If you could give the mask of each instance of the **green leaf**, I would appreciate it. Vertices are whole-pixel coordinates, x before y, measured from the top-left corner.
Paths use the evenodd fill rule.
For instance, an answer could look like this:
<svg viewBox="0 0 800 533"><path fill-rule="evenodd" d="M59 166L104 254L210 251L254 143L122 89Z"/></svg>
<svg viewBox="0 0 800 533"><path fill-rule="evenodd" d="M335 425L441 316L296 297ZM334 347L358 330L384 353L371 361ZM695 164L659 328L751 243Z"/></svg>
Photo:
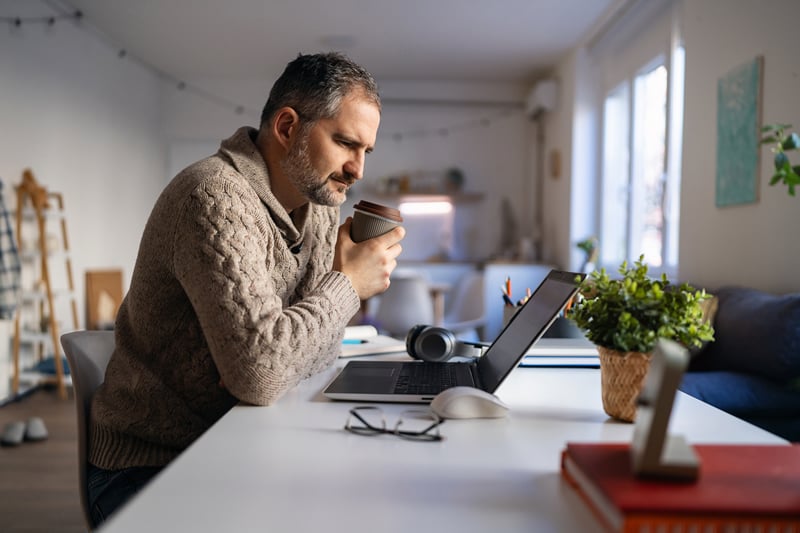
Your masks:
<svg viewBox="0 0 800 533"><path fill-rule="evenodd" d="M784 130L790 129L793 126L790 124L773 123L775 124L769 124L762 126L761 131L763 133L771 132L776 130L778 133L780 137Z"/></svg>
<svg viewBox="0 0 800 533"><path fill-rule="evenodd" d="M789 160L785 153L781 152L777 152L774 157L774 166L776 170L781 170L787 165L789 165Z"/></svg>
<svg viewBox="0 0 800 533"><path fill-rule="evenodd" d="M764 145L765 144L772 144L778 142L778 139L774 136L769 136L765 137L760 140L760 144Z"/></svg>
<svg viewBox="0 0 800 533"><path fill-rule="evenodd" d="M800 144L800 136L796 133L792 132L791 134L786 137L783 141L782 146L784 150L792 150L797 149Z"/></svg>

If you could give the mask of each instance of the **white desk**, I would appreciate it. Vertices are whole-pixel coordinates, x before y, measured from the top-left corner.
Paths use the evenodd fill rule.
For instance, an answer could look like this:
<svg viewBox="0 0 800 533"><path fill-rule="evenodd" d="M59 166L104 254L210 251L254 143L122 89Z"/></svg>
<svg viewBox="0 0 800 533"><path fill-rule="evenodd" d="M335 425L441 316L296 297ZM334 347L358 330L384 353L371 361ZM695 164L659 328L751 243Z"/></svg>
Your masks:
<svg viewBox="0 0 800 533"><path fill-rule="evenodd" d="M301 384L272 407L237 406L196 442L107 524L104 532L184 531L199 532L450 532L585 532L598 530L598 524L578 496L559 476L559 454L567 441L630 441L633 425L611 421L602 411L598 369L516 369L497 393L513 408L510 418L495 420L449 420L440 428L447 439L440 443L411 442L389 435L368 437L351 434L342 429L351 404L327 401L319 393L335 371L331 370ZM671 427L692 442L779 443L783 440L679 392ZM384 405L388 422L408 405Z"/></svg>

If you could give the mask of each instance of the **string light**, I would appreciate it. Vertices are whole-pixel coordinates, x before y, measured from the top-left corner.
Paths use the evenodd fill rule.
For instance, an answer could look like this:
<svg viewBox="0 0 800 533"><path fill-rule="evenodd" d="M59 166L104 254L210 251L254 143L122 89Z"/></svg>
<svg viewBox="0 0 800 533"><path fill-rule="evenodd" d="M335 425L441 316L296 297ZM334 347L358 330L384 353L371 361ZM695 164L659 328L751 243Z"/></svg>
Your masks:
<svg viewBox="0 0 800 533"><path fill-rule="evenodd" d="M58 14L54 15L25 17L15 16L0 16L0 23L4 22L15 28L30 24L40 24L52 27L59 21L74 21L77 27L91 33L109 47L117 49L118 59L135 62L153 73L161 79L173 85L178 91L190 93L204 100L229 109L237 115L249 115L260 119L260 110L253 110L180 79L131 54L126 48L118 47L104 34L97 29L83 23L84 15L81 10L74 9L68 10L59 5L54 5L53 0L44 0ZM427 129L381 133L381 137L389 136L394 142L399 143L406 140L437 136L445 139L454 133L482 127L488 127L497 119L509 116L522 105L507 104L505 110L493 118L487 117L456 124ZM404 101L404 103L413 105L414 101ZM384 103L390 104L391 100L384 99ZM58 4L66 4L62 0Z"/></svg>
<svg viewBox="0 0 800 533"><path fill-rule="evenodd" d="M19 28L24 25L33 24L42 24L48 26L54 26L57 21L64 20L71 20L78 21L83 17L83 13L79 10L76 10L71 13L65 13L57 15L21 17L19 16L14 17L0 16L0 22L4 22L16 28Z"/></svg>
<svg viewBox="0 0 800 533"><path fill-rule="evenodd" d="M495 122L517 115L519 106L510 103L507 108L489 117L482 117L478 119L461 122L444 127L412 130L403 132L379 133L379 137L391 137L393 141L400 143L404 140L421 139L439 136L437 137L445 138L453 134L476 129L489 127Z"/></svg>

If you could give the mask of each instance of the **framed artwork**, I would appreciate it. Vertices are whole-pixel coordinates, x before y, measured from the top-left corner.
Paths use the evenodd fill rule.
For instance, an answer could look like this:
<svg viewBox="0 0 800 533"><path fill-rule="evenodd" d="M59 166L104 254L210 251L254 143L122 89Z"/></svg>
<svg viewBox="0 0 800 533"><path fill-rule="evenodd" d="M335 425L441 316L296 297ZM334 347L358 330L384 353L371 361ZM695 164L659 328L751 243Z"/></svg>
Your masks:
<svg viewBox="0 0 800 533"><path fill-rule="evenodd" d="M758 199L760 152L759 145L761 122L761 111L763 68L763 56L758 56L753 60L730 71L718 80L716 192L716 207L755 203Z"/></svg>
<svg viewBox="0 0 800 533"><path fill-rule="evenodd" d="M113 329L117 312L123 297L122 270L104 270L102 271L87 271L85 280L86 294L86 329L92 330Z"/></svg>

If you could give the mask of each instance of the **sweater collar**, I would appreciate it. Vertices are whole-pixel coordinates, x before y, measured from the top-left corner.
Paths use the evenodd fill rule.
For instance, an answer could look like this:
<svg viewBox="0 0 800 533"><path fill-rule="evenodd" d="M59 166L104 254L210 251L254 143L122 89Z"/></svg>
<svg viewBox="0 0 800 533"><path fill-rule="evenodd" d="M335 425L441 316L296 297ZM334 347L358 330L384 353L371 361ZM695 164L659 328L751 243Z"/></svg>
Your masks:
<svg viewBox="0 0 800 533"><path fill-rule="evenodd" d="M232 162L232 166L239 172L250 185L268 210L274 222L283 235L289 247L293 247L302 242L311 207L310 202L297 209L294 215L294 222L288 213L271 191L270 182L266 164L255 142L258 134L257 129L250 127L241 127L232 136L221 143L219 154Z"/></svg>

